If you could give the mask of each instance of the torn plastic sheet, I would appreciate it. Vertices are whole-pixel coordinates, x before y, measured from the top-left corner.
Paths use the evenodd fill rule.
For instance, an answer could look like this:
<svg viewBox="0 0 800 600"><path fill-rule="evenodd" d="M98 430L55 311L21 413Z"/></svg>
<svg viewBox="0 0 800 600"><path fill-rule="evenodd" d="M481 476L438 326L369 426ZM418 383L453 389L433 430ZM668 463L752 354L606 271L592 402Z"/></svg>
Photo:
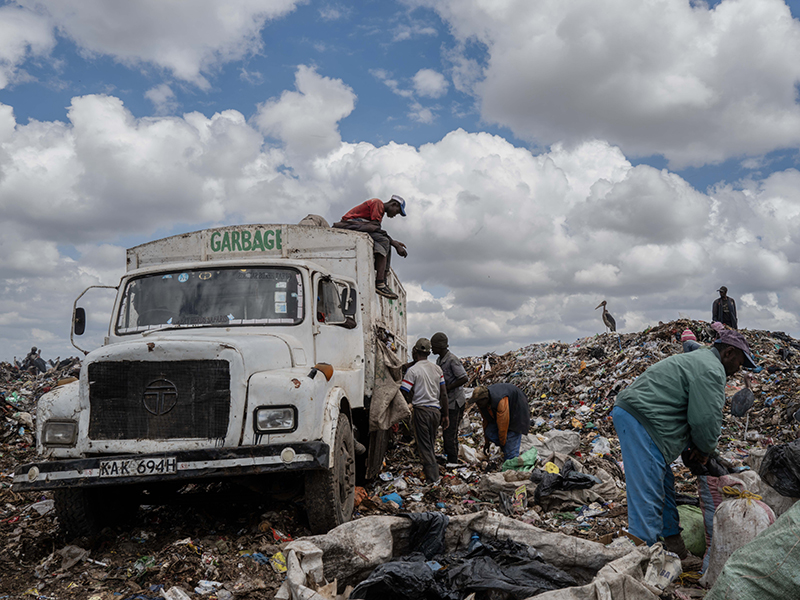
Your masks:
<svg viewBox="0 0 800 600"><path fill-rule="evenodd" d="M544 593L535 597L552 600L579 600L593 598L605 598L619 600L657 599L660 593L659 589L645 580L647 566L660 546L634 548L628 545L608 546L560 533L551 533L520 521L491 512L485 511L451 518L445 533L446 551L453 552L466 549L474 532L483 539L503 541L509 540L535 548L545 562L566 571L583 585ZM410 553L411 520L402 517L378 516L363 518L343 524L324 535L312 536L288 543L283 550L287 557L287 579L276 597L280 600L319 600L323 598L314 590L328 581L338 580L340 586L355 585L364 580L380 565ZM324 580L318 579L322 569Z"/></svg>

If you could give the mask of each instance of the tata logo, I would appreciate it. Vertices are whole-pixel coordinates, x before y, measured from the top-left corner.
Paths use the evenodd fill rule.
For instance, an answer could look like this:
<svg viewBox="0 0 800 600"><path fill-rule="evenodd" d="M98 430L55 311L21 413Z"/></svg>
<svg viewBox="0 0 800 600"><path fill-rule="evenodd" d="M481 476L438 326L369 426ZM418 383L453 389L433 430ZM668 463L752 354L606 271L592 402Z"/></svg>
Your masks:
<svg viewBox="0 0 800 600"><path fill-rule="evenodd" d="M169 412L176 406L178 398L178 391L176 386L171 381L164 379L159 379L148 384L143 395L143 406L147 411L156 416L160 416Z"/></svg>

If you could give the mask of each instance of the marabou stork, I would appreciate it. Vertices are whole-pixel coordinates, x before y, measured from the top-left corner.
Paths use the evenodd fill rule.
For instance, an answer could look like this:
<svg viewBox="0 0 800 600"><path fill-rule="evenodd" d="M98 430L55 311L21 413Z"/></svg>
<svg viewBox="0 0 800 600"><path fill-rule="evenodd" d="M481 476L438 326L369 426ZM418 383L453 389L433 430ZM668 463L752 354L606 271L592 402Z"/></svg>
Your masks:
<svg viewBox="0 0 800 600"><path fill-rule="evenodd" d="M597 306L595 310L601 307L603 308L602 319L606 327L612 332L616 332L616 324L615 320L611 314L607 311L606 306L607 302L605 300Z"/></svg>

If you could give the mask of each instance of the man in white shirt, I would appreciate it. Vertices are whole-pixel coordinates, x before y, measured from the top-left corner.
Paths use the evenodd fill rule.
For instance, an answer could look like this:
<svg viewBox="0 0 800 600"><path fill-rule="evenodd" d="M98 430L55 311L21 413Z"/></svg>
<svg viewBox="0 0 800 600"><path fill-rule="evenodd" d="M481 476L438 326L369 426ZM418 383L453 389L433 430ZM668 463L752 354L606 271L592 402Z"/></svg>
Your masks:
<svg viewBox="0 0 800 600"><path fill-rule="evenodd" d="M425 338L419 338L412 349L413 364L407 370L400 389L407 401L412 404L417 448L421 459L426 479L431 483L439 481L439 470L435 453L436 436L439 425L445 430L449 424L447 393L443 373L441 368L427 360L431 352L431 342Z"/></svg>

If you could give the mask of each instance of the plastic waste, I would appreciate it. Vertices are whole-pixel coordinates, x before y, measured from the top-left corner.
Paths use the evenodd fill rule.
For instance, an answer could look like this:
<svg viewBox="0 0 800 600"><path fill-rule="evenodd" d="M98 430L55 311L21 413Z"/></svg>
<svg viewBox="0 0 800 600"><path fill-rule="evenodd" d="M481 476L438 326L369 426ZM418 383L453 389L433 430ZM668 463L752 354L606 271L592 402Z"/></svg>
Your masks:
<svg viewBox="0 0 800 600"><path fill-rule="evenodd" d="M537 504L541 504L541 499L549 495L558 490L564 490L587 489L603 481L596 476L586 473L581 473L575 470L574 464L569 459L565 461L563 469L559 472L546 472L539 469L534 469L531 473L531 481L538 484L534 493L534 499Z"/></svg>
<svg viewBox="0 0 800 600"><path fill-rule="evenodd" d="M599 436L592 440L592 449L591 454L597 456L601 457L607 454L611 454L611 448L609 440L606 437Z"/></svg>
<svg viewBox="0 0 800 600"><path fill-rule="evenodd" d="M723 501L715 513L713 521L713 536L709 553L708 565L700 581L701 585L712 587L726 562L735 551L752 540L760 533L768 528L775 520L774 512L765 504L757 501L760 497L753 495L749 492L727 487L724 491L733 490L742 497L731 500Z"/></svg>
<svg viewBox="0 0 800 600"><path fill-rule="evenodd" d="M383 503L394 502L400 507L402 507L404 502L403 498L398 494L398 493L394 492L380 497Z"/></svg>
<svg viewBox="0 0 800 600"><path fill-rule="evenodd" d="M644 582L661 590L665 590L667 586L681 575L681 562L679 557L675 554L666 550L662 547L653 550L645 573Z"/></svg>
<svg viewBox="0 0 800 600"><path fill-rule="evenodd" d="M468 552L472 553L471 552L480 546L483 546L480 540L480 536L477 532L473 532L471 536L469 545L468 546Z"/></svg>
<svg viewBox="0 0 800 600"><path fill-rule="evenodd" d="M703 519L703 512L699 507L687 505L681 505L677 507L680 520L681 536L687 549L693 554L700 557L704 555L706 548L705 531Z"/></svg>
<svg viewBox="0 0 800 600"><path fill-rule="evenodd" d="M222 583L220 582L208 580L200 580L194 590L196 594L203 595L209 595L213 593L217 590L222 587Z"/></svg>
<svg viewBox="0 0 800 600"><path fill-rule="evenodd" d="M754 394L749 388L744 388L735 393L731 400L731 415L738 417L744 417L747 412L751 409L754 404L755 398Z"/></svg>
<svg viewBox="0 0 800 600"><path fill-rule="evenodd" d="M191 600L191 596L186 592L182 588L175 586L166 591L162 590L161 594L165 600Z"/></svg>
<svg viewBox="0 0 800 600"><path fill-rule="evenodd" d="M759 474L763 480L784 496L800 497L800 440L787 444L779 444L768 449L760 467Z"/></svg>
<svg viewBox="0 0 800 600"><path fill-rule="evenodd" d="M535 468L538 456L538 450L534 447L533 447L516 457L506 460L501 467L501 471L512 470L523 471L530 471Z"/></svg>
<svg viewBox="0 0 800 600"><path fill-rule="evenodd" d="M287 571L286 558L284 554L279 551L272 556L269 560L270 565L276 573L284 573Z"/></svg>
<svg viewBox="0 0 800 600"><path fill-rule="evenodd" d="M409 543L413 552L421 552L428 561L445 550L445 531L449 522L449 517L441 513L429 511L430 512L405 514L401 516L410 519L412 523L409 535Z"/></svg>
<svg viewBox="0 0 800 600"><path fill-rule="evenodd" d="M780 598L788 600L797 594L797 575L800 571L800 553L798 552L797 533L800 529L800 504L795 504L771 526L732 554L723 567L713 587L706 596L704 600L725 600L731 598Z"/></svg>

